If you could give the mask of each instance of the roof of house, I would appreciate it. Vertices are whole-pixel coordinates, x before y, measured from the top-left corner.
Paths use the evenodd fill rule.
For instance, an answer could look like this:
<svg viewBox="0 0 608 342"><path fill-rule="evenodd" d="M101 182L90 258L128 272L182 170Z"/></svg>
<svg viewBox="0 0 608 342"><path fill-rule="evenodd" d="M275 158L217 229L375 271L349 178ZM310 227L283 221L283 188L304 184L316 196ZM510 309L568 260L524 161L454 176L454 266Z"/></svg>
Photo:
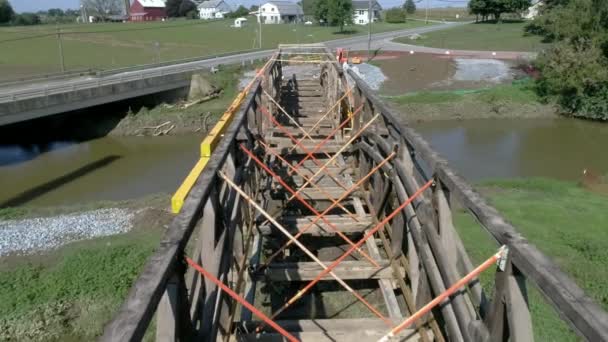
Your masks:
<svg viewBox="0 0 608 342"><path fill-rule="evenodd" d="M281 15L303 15L303 11L301 7L297 4L289 1L270 1L266 3L269 3L277 7L278 10Z"/></svg>
<svg viewBox="0 0 608 342"><path fill-rule="evenodd" d="M138 0L140 4L144 7L153 8L165 8L165 1L163 0Z"/></svg>
<svg viewBox="0 0 608 342"><path fill-rule="evenodd" d="M204 1L198 5L198 8L216 8L220 6L224 1L222 0L207 0L209 1Z"/></svg>
<svg viewBox="0 0 608 342"><path fill-rule="evenodd" d="M354 0L352 1L353 7L353 9L358 10L367 10L369 7L369 1L365 0ZM379 3L375 0L373 0L372 3L372 9L377 10L382 10L382 8Z"/></svg>

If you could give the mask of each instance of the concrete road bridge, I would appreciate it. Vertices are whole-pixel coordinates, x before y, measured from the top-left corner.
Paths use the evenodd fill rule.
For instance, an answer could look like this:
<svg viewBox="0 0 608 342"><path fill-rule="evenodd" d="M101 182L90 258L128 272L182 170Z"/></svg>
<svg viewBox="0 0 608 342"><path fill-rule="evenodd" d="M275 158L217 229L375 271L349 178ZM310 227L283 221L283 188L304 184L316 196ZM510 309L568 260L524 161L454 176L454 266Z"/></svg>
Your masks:
<svg viewBox="0 0 608 342"><path fill-rule="evenodd" d="M106 327L102 341L132 341L154 336L158 341L397 341L534 341L532 318L528 302L528 290L532 285L582 340L608 341L608 314L550 259L529 242L435 152L423 138L399 119L408 115L388 108L352 71L345 72L323 45L280 46L202 144L209 160L196 172L175 217L154 254L150 257L118 313ZM496 244L485 260L472 261L459 235L453 217L468 212Z"/></svg>
<svg viewBox="0 0 608 342"><path fill-rule="evenodd" d="M76 77L71 73L64 78L56 76L49 79L39 78L27 82L0 84L0 125L5 125L94 106L146 95L182 88L189 86L192 74L222 64L247 63L267 58L273 53L271 49L261 51L247 51L197 59L99 72L95 75L80 76ZM372 35L372 41L384 41L390 38L445 29L463 23L447 23L427 27L379 33ZM324 43L329 48L359 46L367 42L368 36L357 36L349 38L328 41Z"/></svg>

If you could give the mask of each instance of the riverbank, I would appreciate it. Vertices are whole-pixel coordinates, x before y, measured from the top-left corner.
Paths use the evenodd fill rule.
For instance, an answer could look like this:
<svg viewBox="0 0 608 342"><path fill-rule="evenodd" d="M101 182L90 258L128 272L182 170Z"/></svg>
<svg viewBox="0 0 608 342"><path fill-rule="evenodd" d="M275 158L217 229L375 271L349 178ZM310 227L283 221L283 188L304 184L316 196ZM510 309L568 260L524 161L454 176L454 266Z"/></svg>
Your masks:
<svg viewBox="0 0 608 342"><path fill-rule="evenodd" d="M115 136L146 136L175 135L202 132L207 132L215 123L231 103L238 93L238 83L244 72L259 65L255 64L251 66L229 65L219 67L216 73L206 72L198 74L205 84L201 86L201 95L190 99L184 94L177 94L177 100L160 101L153 107L142 106L136 112L130 108L128 112L108 134Z"/></svg>
<svg viewBox="0 0 608 342"><path fill-rule="evenodd" d="M467 90L431 91L414 92L397 96L382 96L395 106L407 122L421 122L443 120L526 118L557 118L558 114L554 106L550 104L542 104L532 87L532 81L518 81L511 84L503 84L488 88Z"/></svg>
<svg viewBox="0 0 608 342"><path fill-rule="evenodd" d="M125 233L99 238L68 243L59 248L17 256L5 256L0 258L0 316L0 341L71 341L92 340L101 334L104 325L117 310L148 257L158 245L160 237L172 218L168 210L169 195L160 194L135 200L115 202L100 202L84 205L38 208L0 209L0 222L7 223L6 218L18 221L41 217L61 220L76 214L85 215L93 210L121 210L130 214L130 230Z"/></svg>

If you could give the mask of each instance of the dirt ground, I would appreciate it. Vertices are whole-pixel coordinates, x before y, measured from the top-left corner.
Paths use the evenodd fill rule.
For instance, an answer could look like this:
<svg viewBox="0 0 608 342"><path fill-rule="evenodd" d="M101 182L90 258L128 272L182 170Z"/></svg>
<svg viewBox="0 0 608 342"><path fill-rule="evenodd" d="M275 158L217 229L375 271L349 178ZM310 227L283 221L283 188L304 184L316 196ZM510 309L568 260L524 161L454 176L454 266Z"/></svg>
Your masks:
<svg viewBox="0 0 608 342"><path fill-rule="evenodd" d="M381 88L381 93L388 95L400 95L409 92L428 90L445 90L476 89L498 84L494 81L482 80L459 80L454 78L457 72L457 63L453 56L446 56L431 54L418 53L413 55L405 54L391 55L376 59L374 64L379 66L388 79L384 83ZM516 62L510 61L501 61L507 65L509 75L505 75L504 80L506 81L511 80L520 73L515 67ZM481 65L487 64L488 60L476 59L470 59L473 63L477 62ZM503 63L495 62L499 66Z"/></svg>

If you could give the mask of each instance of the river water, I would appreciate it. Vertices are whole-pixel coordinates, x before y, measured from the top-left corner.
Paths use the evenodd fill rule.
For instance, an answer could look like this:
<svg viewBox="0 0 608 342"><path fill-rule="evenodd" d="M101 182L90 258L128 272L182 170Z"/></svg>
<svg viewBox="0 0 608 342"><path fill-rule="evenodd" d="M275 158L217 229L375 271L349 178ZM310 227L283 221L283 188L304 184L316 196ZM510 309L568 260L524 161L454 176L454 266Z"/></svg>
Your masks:
<svg viewBox="0 0 608 342"><path fill-rule="evenodd" d="M584 169L589 169L598 174L608 174L608 156L605 149L608 144L608 124L571 119L559 118L557 119L517 119L438 121L414 124L413 127L427 139L435 149L449 161L452 167L468 179L474 181L491 178L522 177L547 177L573 181L579 180Z"/></svg>
<svg viewBox="0 0 608 342"><path fill-rule="evenodd" d="M106 137L85 142L56 142L51 144L28 146L0 146L0 206L37 205L66 205L101 200L124 200L161 192L172 193L179 185L198 158L201 135L183 135L160 137ZM572 119L512 120L493 120L436 121L413 125L463 176L472 181L490 178L521 177L549 177L574 181L579 180L583 169L587 168L597 173L608 173L608 159L605 150L608 145L608 125Z"/></svg>
<svg viewBox="0 0 608 342"><path fill-rule="evenodd" d="M70 142L56 142L48 144L27 146L11 145L0 146L0 206L37 205L60 205L102 200L124 200L161 192L173 193L198 159L201 135L183 135L181 136L147 137L105 137L80 143Z"/></svg>

